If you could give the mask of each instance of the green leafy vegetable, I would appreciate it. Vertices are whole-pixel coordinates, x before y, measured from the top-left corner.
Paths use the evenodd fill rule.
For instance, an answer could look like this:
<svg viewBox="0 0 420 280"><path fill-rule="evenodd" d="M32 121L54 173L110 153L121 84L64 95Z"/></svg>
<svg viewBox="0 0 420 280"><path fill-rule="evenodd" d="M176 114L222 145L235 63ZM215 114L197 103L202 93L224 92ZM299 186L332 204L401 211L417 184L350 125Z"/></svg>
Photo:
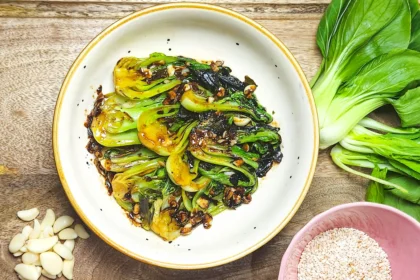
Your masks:
<svg viewBox="0 0 420 280"><path fill-rule="evenodd" d="M175 153L182 151L188 143L188 136L192 129L196 126L198 122L193 120L187 122L183 125L174 133L170 131L165 118L174 117L179 113L179 105L168 105L150 109L144 112L140 117L137 124L138 128L138 136L141 142L144 146L162 156L169 156L172 152Z"/></svg>
<svg viewBox="0 0 420 280"><path fill-rule="evenodd" d="M253 127L249 129L238 129L236 133L237 133L237 142L240 144L261 141L259 142L278 143L280 142L280 137L276 129L272 127L269 127L259 126L257 127Z"/></svg>
<svg viewBox="0 0 420 280"><path fill-rule="evenodd" d="M368 119L366 119L353 129L350 134L340 142L341 146L337 145L332 149L331 154L333 161L340 167L349 172L377 182L383 185L386 190L399 197L416 204L420 202L420 187L419 183L420 177L420 146L418 129L400 129L392 128L378 122ZM349 166L355 166L373 169L376 167L396 172L387 176L386 180L378 178L350 168ZM362 126L364 124L378 131L377 133ZM387 132L385 135L378 132Z"/></svg>
<svg viewBox="0 0 420 280"><path fill-rule="evenodd" d="M100 104L100 113L93 118L90 128L96 140L102 145L109 147L117 147L140 144L136 131L138 118L144 111L161 105L166 96L162 95L152 99L142 100L131 100L115 93L111 93L104 96L102 101Z"/></svg>
<svg viewBox="0 0 420 280"><path fill-rule="evenodd" d="M222 152L218 151L213 151L206 149L194 148L190 150L191 154L198 159L202 161L217 165L228 167L240 173L244 176L244 180L239 180L237 184L244 187L251 186L255 185L257 179L255 175L251 172L249 168L244 165L240 166L235 165L234 160L228 157L224 156Z"/></svg>
<svg viewBox="0 0 420 280"><path fill-rule="evenodd" d="M209 102L209 99L205 97L195 93L192 89L184 93L181 99L181 105L188 110L199 113L214 110L212 111L231 112L238 112L250 115L254 120L259 121L266 123L270 123L272 121L272 117L266 112L265 108L258 103L255 98L247 98L243 92L237 92L219 100L213 102Z"/></svg>
<svg viewBox="0 0 420 280"><path fill-rule="evenodd" d="M389 101L395 109L399 116L401 120L402 127L406 127L419 126L420 124L420 87L407 91L403 96L396 100L390 99Z"/></svg>
<svg viewBox="0 0 420 280"><path fill-rule="evenodd" d="M141 59L133 57L126 57L121 59L117 64L114 70L114 80L116 92L131 99L146 99L167 91L182 83L174 77L170 77L167 72L165 64L176 61L177 57L170 57L159 53L155 53L146 59ZM152 82L149 81L154 75L158 75L160 77ZM157 63L154 68L150 67L153 63Z"/></svg>
<svg viewBox="0 0 420 280"><path fill-rule="evenodd" d="M364 66L360 72L340 88L337 94L331 102L320 131L321 148L326 148L338 142L345 137L354 126L368 114L378 108L388 103L389 98L399 97L402 91L411 83L419 78L420 72L420 53L412 50L394 51L393 52L380 56Z"/></svg>
<svg viewBox="0 0 420 280"><path fill-rule="evenodd" d="M410 127L420 125L419 87L420 83L420 26L419 4L417 0L387 0L383 1L367 0L333 0L328 7L319 25L317 36L317 42L323 58L320 68L311 82L319 117L320 131L320 147L324 149L338 143L331 151L331 156L335 164L348 172L372 180L366 195L366 200L390 205L405 211L420 221L419 203L420 199L420 129ZM400 117L403 128L392 127L365 117L376 109L387 104L392 104ZM352 166L373 170L371 176ZM263 148L254 143L256 149Z"/></svg>
<svg viewBox="0 0 420 280"><path fill-rule="evenodd" d="M201 190L207 186L210 183L211 179L203 176L195 180L198 175L198 165L195 171L191 172L188 161L186 157L185 153L179 153L173 152L168 158L166 164L167 171L170 178L174 184L179 185L183 189L190 192L196 192Z"/></svg>
<svg viewBox="0 0 420 280"><path fill-rule="evenodd" d="M409 48L410 49L418 51L420 51L420 12L417 12L415 16L412 21L411 36L411 38Z"/></svg>
<svg viewBox="0 0 420 280"><path fill-rule="evenodd" d="M420 205L410 202L404 199L399 197L388 190L382 185L376 181L371 181L368 187L366 194L366 201L379 203L391 206L400 210L406 213L416 219L420 222ZM379 170L379 168L375 168L372 172L372 177L383 180L387 180L387 169ZM420 197L418 193L419 188L417 184L417 188L413 190L417 193L417 197Z"/></svg>
<svg viewBox="0 0 420 280"><path fill-rule="evenodd" d="M118 172L122 172L133 166L140 164L159 157L157 154L141 146L131 146L128 148L114 148L108 149L103 153L103 157L100 158L100 162L103 168L107 171Z"/></svg>
<svg viewBox="0 0 420 280"><path fill-rule="evenodd" d="M415 65L419 60L419 55L415 52L409 52L405 51L409 44L411 35L411 21L418 8L416 1L387 0L383 1L367 0L333 0L327 9L319 25L317 36L317 43L323 57L322 63L318 72L311 83L317 107L320 126L320 148L326 148L338 142L364 117L375 109L387 104L386 98L394 98L399 96L400 92L419 76L419 70L418 65L405 68L407 61L412 57L417 57L412 61Z"/></svg>
<svg viewBox="0 0 420 280"><path fill-rule="evenodd" d="M410 39L410 28L411 18L410 7L405 1L395 0L376 1L372 0L334 0L329 6L320 23L317 35L317 42L323 56L323 61L319 72L313 84L313 90L316 101L321 127L328 114L328 109L340 85L350 79L365 64L373 59L394 49L407 47Z"/></svg>
<svg viewBox="0 0 420 280"><path fill-rule="evenodd" d="M187 235L201 223L206 229L211 227L213 217L227 209L232 209L251 202L253 193L258 189L258 178L266 175L274 163L280 163L283 156L280 149L281 139L278 129L268 124L274 119L258 101L254 93L258 85L249 77L242 81L231 75L231 69L223 65L222 61L201 62L190 58L169 56L161 53L154 53L146 58L127 57L120 59L114 69L115 92L104 95L100 92L86 123L90 140L86 149L95 156L95 164L100 174L104 176L108 191L128 214L133 223L154 232L165 240L173 240L181 235Z"/></svg>

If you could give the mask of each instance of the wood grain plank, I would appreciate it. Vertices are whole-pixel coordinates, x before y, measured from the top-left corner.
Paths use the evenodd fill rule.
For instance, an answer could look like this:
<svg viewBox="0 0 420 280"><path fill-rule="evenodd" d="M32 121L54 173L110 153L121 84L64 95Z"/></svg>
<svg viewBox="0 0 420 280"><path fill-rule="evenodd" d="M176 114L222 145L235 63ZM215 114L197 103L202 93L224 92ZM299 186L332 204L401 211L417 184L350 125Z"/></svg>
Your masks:
<svg viewBox="0 0 420 280"><path fill-rule="evenodd" d="M102 30L114 21L110 19L42 19L10 18L5 21L0 21L0 82L0 119L2 130L0 134L0 143L8 143L0 146L0 163L10 168L15 168L22 174L56 174L51 147L51 125L55 103L62 81L72 63L84 46ZM314 42L314 36L317 24L317 20L264 20L258 21L276 35L289 47L309 77L313 76L319 62L319 55ZM297 33L301 35L299 37L292 35Z"/></svg>
<svg viewBox="0 0 420 280"><path fill-rule="evenodd" d="M74 253L76 261L75 270L75 279L82 279L86 280L97 279L204 279L273 279L277 277L281 258L294 235L314 216L334 206L345 203L363 200L365 182L357 178L315 178L306 198L296 215L283 231L264 246L253 253L241 259L219 267L209 269L189 271L180 271L150 266L134 260L113 249L92 233L88 240L77 240ZM0 187L4 190L1 195L2 201L2 211L0 215L2 219L2 227L0 231L0 279L15 279L13 268L19 261L8 252L8 243L13 235L17 234L28 223L17 220L16 213L19 210L37 206L40 210L40 219L45 213L46 209L51 208L59 215L66 214L77 217L66 197L56 174L46 175L14 175L0 176ZM30 195L31 199L25 199Z"/></svg>
<svg viewBox="0 0 420 280"><path fill-rule="evenodd" d="M155 5L155 3L134 3L130 2L116 3L108 3L104 2L96 3L66 2L40 2L8 2L0 3L0 17L26 17L71 18L110 18L117 19L139 10ZM319 19L325 10L326 5L312 4L304 5L290 4L268 3L244 4L221 3L220 6L224 7L243 14L254 19L287 19L291 18L308 19Z"/></svg>
<svg viewBox="0 0 420 280"><path fill-rule="evenodd" d="M326 4L330 3L330 0L199 0L191 1L169 0L148 0L144 1L140 0L69 0L48 0L48 2L69 2L92 3L150 3L157 4L166 3L187 2L191 2L211 4L218 4L229 3L238 5L247 4L259 4L263 3L276 4ZM40 0L16 0L13 2L37 2Z"/></svg>

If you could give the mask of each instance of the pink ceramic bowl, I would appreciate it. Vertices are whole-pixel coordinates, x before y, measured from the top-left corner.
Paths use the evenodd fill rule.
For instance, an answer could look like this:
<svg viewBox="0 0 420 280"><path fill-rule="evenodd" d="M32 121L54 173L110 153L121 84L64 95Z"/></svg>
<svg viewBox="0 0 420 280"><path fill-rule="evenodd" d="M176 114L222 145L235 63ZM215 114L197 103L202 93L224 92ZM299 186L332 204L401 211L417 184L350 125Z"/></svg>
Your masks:
<svg viewBox="0 0 420 280"><path fill-rule="evenodd" d="M306 245L316 236L323 232L334 228L347 227L358 229L366 233L371 237L375 239L388 255L390 261L392 272L392 278L395 280L411 280L420 279L420 224L416 220L397 209L379 204L364 202L358 202L337 206L316 216L304 227L296 234L284 255L282 259L279 276L279 280L293 280L297 279L297 269L301 254Z"/></svg>

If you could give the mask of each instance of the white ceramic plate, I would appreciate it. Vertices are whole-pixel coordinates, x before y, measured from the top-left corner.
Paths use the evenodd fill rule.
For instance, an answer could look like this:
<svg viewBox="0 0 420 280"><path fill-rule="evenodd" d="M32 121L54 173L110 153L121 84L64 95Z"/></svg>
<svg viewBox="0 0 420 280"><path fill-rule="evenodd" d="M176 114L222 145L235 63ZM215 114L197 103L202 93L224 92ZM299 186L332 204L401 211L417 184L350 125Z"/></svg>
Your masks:
<svg viewBox="0 0 420 280"><path fill-rule="evenodd" d="M240 258L262 246L278 233L290 220L302 202L310 185L316 163L318 144L318 132L316 112L310 89L301 69L293 57L281 42L259 24L232 11L209 5L183 3L158 6L135 13L113 24L96 37L82 52L71 68L62 86L56 105L53 130L54 154L59 175L69 200L85 223L100 237L110 245L133 258L160 266L181 269L193 269L217 266ZM88 140L84 122L93 105L96 88L102 84L104 93L113 91L112 72L114 66L120 58L128 55L144 57L153 52L162 52L172 55L181 55L204 60L222 60L232 68L234 75L241 78L249 74L259 85L256 93L261 103L266 106L269 112L275 111L274 118L281 128L284 155L283 162L271 170L266 178L262 179L258 190L253 196L251 204L242 206L235 211L226 211L214 218L212 229L206 230L200 226L189 236L179 238L171 243L165 242L154 234L132 225L112 197L108 195L102 179L90 161L91 157L84 148Z"/></svg>

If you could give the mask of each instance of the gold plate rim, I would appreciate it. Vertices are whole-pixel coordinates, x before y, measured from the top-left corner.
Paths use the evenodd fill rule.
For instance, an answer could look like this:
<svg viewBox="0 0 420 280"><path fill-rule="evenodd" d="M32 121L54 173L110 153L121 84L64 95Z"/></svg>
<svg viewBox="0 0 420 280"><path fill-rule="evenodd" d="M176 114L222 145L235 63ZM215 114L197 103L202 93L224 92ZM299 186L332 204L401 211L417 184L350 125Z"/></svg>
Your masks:
<svg viewBox="0 0 420 280"><path fill-rule="evenodd" d="M234 261L251 253L265 244L281 231L292 218L302 203L308 191L314 175L317 160L319 144L319 136L318 119L315 104L310 87L300 66L294 57L282 42L270 32L261 25L239 13L214 5L194 3L173 3L150 7L131 14L115 22L105 29L90 42L81 52L72 65L65 78L57 98L54 114L52 134L53 138L53 148L55 161L58 174L64 190L70 202L78 214L87 226L98 236L109 245L128 256L148 264L152 264L161 267L184 270L189 269L200 269L213 267L225 264ZM232 256L212 262L196 264L177 264L158 261L144 257L121 246L109 238L98 229L86 216L75 200L65 178L62 167L58 147L58 122L60 115L63 99L67 91L68 86L76 70L83 60L98 42L105 38L112 31L130 21L142 16L152 13L170 9L179 9L184 8L207 10L224 14L238 19L251 26L271 40L285 55L293 66L299 77L303 85L311 108L314 131L314 149L312 153L311 166L302 191L297 201L289 213L281 223L269 234L264 238L252 246Z"/></svg>

